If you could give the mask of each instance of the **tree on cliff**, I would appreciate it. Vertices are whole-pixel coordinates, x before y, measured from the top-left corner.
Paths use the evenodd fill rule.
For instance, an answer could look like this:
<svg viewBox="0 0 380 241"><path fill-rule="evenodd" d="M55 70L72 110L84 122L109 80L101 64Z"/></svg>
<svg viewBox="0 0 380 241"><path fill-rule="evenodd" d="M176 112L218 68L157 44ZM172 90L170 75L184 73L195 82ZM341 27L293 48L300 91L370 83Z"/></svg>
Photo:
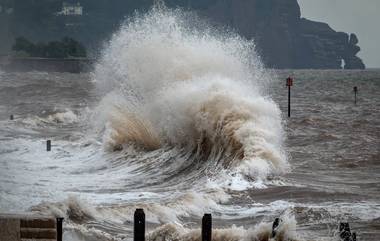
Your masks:
<svg viewBox="0 0 380 241"><path fill-rule="evenodd" d="M86 57L87 55L85 47L82 44L71 38L66 37L59 41L52 41L46 44L40 42L35 44L23 37L18 37L20 38L16 38L15 43L12 48L13 51L26 53L28 56L33 57L51 58L55 58Z"/></svg>
<svg viewBox="0 0 380 241"><path fill-rule="evenodd" d="M12 46L12 50L17 51L23 51L27 53L31 53L35 47L34 44L29 41L25 38L24 37L21 37L17 38L14 45Z"/></svg>

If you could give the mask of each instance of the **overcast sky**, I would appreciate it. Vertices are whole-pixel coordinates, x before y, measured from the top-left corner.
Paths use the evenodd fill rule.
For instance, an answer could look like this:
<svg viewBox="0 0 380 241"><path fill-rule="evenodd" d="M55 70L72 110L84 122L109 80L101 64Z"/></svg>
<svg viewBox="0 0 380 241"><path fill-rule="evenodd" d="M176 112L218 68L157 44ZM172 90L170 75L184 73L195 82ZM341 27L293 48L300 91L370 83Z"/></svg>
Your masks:
<svg viewBox="0 0 380 241"><path fill-rule="evenodd" d="M368 68L380 67L380 0L298 0L301 7L302 16L309 19L318 21L327 22L335 31L343 31L349 33L356 33L359 39L359 45L362 49L358 55L363 59L366 66Z"/></svg>

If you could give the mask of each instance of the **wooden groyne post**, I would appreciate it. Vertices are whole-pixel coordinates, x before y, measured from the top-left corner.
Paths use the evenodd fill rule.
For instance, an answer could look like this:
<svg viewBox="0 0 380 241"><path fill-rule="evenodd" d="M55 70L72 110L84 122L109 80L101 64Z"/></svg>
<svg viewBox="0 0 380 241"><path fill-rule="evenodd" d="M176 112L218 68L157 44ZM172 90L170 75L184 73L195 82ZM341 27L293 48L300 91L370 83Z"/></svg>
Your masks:
<svg viewBox="0 0 380 241"><path fill-rule="evenodd" d="M356 234L354 231L352 234L350 228L349 223L345 222L341 222L343 223L340 223L339 228L340 239L343 241L356 241Z"/></svg>
<svg viewBox="0 0 380 241"><path fill-rule="evenodd" d="M56 227L57 237L57 241L62 241L63 231L63 222L64 218L56 218Z"/></svg>
<svg viewBox="0 0 380 241"><path fill-rule="evenodd" d="M280 225L281 219L279 218L275 218L275 219L272 225L272 231L271 238L274 238L276 236L277 232L276 232L279 225Z"/></svg>
<svg viewBox="0 0 380 241"><path fill-rule="evenodd" d="M134 214L134 241L145 241L145 214L143 210L144 209L136 209L135 213Z"/></svg>
<svg viewBox="0 0 380 241"><path fill-rule="evenodd" d="M136 209L134 215L134 234L133 241L145 241L145 214L143 209ZM202 219L201 234L201 241L212 241L212 214L204 214ZM339 229L339 233L341 241L357 241L356 237L356 233L351 233L350 228L348 223L340 223ZM275 219L272 225L272 231L268 238L276 238L277 234L278 234L278 230L281 226L284 221L280 218L275 218ZM59 241L63 241L58 239L57 239Z"/></svg>
<svg viewBox="0 0 380 241"><path fill-rule="evenodd" d="M212 215L210 214L204 214L204 215L202 219L202 231L201 233L202 237L202 241L211 241L212 237Z"/></svg>

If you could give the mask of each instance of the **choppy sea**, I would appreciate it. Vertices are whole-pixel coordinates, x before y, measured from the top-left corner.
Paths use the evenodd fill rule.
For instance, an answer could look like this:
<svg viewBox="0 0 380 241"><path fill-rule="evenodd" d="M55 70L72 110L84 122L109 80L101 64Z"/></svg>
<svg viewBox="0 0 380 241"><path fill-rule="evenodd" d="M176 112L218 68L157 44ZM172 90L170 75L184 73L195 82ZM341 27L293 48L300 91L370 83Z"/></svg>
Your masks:
<svg viewBox="0 0 380 241"><path fill-rule="evenodd" d="M380 240L380 70L347 71L339 70L270 70L263 68L254 52L254 43L233 34L214 33L210 30L189 27L186 17L182 12L154 9L147 14L130 19L114 36L91 73L81 74L30 72L0 72L0 213L29 212L64 217L64 240L131 240L133 228L133 213L136 208L143 208L147 216L148 240L200 240L200 221L205 212L213 215L213 240L264 240L272 231L272 221L279 216L282 221L273 240L338 240L338 224L348 221L360 241ZM294 77L294 85L291 89L291 118L286 117L288 92L284 80L289 76ZM357 104L354 103L353 86L358 86ZM52 151L46 152L46 140L52 140Z"/></svg>

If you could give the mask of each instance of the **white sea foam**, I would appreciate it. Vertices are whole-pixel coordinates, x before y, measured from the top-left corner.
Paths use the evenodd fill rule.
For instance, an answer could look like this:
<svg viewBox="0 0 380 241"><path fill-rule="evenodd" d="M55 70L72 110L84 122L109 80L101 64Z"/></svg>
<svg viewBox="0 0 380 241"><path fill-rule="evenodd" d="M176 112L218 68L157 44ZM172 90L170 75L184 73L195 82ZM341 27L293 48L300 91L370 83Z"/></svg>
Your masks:
<svg viewBox="0 0 380 241"><path fill-rule="evenodd" d="M58 110L48 114L44 113L40 115L36 115L24 117L19 117L15 119L17 119L28 126L35 127L39 127L47 125L58 125L56 124L68 125L73 124L79 122L82 118L83 117L69 109L64 109L66 110ZM83 115L85 115L87 110L83 110Z"/></svg>
<svg viewBox="0 0 380 241"><path fill-rule="evenodd" d="M78 116L71 110L67 109L63 112L59 112L49 115L46 119L51 122L62 123L73 123L78 121Z"/></svg>

